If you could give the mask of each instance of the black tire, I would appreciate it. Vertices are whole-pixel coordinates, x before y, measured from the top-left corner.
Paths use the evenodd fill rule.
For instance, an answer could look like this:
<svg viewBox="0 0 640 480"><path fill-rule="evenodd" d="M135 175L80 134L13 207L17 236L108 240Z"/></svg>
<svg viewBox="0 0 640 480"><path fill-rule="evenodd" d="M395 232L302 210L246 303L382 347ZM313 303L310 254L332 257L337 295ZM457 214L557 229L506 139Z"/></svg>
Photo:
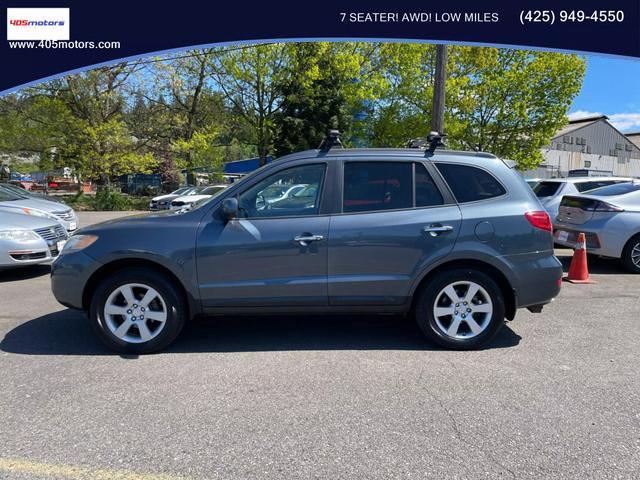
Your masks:
<svg viewBox="0 0 640 480"><path fill-rule="evenodd" d="M415 312L416 320L420 328L427 338L444 347L459 350L470 350L484 347L492 340L504 323L505 313L505 303L501 289L491 277L477 270L457 268L441 272L418 293ZM440 292L446 287L457 282L472 282L480 286L488 295L492 304L492 313L482 332L470 338L455 338L448 335L439 327L434 314L435 303L440 297ZM489 317L488 313L485 318Z"/></svg>
<svg viewBox="0 0 640 480"><path fill-rule="evenodd" d="M628 271L636 274L640 274L640 261L637 266L633 260L632 254L635 248L640 248L640 234L636 234L627 242L623 250L622 256L622 260L623 264Z"/></svg>
<svg viewBox="0 0 640 480"><path fill-rule="evenodd" d="M158 351L166 347L174 341L184 326L187 315L187 308L178 288L170 280L152 269L140 268L131 268L116 272L103 280L95 291L90 306L89 316L92 326L103 343L111 349L119 353L132 354L140 354ZM166 308L166 319L162 328L151 340L138 343L131 343L119 338L108 328L104 313L105 305L109 297L117 288L128 284L142 284L150 287L160 294Z"/></svg>

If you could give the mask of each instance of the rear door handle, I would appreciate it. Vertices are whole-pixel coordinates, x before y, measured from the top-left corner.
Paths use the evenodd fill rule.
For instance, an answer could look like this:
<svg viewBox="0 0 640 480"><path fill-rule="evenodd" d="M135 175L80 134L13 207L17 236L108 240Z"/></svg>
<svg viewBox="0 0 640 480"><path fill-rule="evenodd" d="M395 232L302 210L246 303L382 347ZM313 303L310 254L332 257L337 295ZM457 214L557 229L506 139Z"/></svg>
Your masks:
<svg viewBox="0 0 640 480"><path fill-rule="evenodd" d="M434 237L453 231L453 226L449 225L436 224L432 224L424 227L423 231Z"/></svg>
<svg viewBox="0 0 640 480"><path fill-rule="evenodd" d="M300 245L304 246L308 246L310 242L318 241L322 241L325 237L321 235L303 234L298 236L294 237L294 241L300 243Z"/></svg>

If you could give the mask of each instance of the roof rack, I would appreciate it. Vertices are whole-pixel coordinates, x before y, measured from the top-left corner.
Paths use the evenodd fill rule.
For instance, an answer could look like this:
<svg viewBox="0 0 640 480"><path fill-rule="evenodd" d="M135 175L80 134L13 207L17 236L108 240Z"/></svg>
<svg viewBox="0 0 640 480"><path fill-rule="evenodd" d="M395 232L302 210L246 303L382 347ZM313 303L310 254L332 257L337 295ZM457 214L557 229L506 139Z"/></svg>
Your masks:
<svg viewBox="0 0 640 480"><path fill-rule="evenodd" d="M341 134L338 129L329 130L328 135L324 138L319 147L319 150L323 152L327 152L333 147L343 148L343 145L340 139Z"/></svg>
<svg viewBox="0 0 640 480"><path fill-rule="evenodd" d="M411 139L406 143L406 148L425 149L427 154L433 154L436 148L444 146L444 141L446 134L433 131L429 133L426 139L420 138Z"/></svg>

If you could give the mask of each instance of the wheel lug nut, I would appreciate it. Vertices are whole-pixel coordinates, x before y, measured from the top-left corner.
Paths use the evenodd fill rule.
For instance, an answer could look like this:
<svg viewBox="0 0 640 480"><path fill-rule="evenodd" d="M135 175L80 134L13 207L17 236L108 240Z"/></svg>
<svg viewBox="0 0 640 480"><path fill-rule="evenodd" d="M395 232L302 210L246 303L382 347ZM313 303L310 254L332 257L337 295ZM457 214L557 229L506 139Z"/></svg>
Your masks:
<svg viewBox="0 0 640 480"><path fill-rule="evenodd" d="M465 301L464 304L465 306L469 303Z"/></svg>
<svg viewBox="0 0 640 480"><path fill-rule="evenodd" d="M128 314L131 314L132 312L131 308L130 310L129 308L127 311Z"/></svg>
<svg viewBox="0 0 640 480"><path fill-rule="evenodd" d="M471 312L472 310L469 308L467 308L467 312Z"/></svg>
<svg viewBox="0 0 640 480"><path fill-rule="evenodd" d="M135 304L134 303L133 308L137 308L138 306L139 305Z"/></svg>
<svg viewBox="0 0 640 480"><path fill-rule="evenodd" d="M132 321L136 321L136 317L134 316L132 317L131 318Z"/></svg>
<svg viewBox="0 0 640 480"><path fill-rule="evenodd" d="M144 312L145 311L145 307L141 307L141 311Z"/></svg>
<svg viewBox="0 0 640 480"><path fill-rule="evenodd" d="M465 314L462 314L462 317L463 319L467 317L466 316Z"/></svg>
<svg viewBox="0 0 640 480"><path fill-rule="evenodd" d="M455 310L454 314L457 315L458 315L459 311L458 313L458 310Z"/></svg>
<svg viewBox="0 0 640 480"><path fill-rule="evenodd" d="M456 303L455 306L458 307L459 307L459 303Z"/></svg>

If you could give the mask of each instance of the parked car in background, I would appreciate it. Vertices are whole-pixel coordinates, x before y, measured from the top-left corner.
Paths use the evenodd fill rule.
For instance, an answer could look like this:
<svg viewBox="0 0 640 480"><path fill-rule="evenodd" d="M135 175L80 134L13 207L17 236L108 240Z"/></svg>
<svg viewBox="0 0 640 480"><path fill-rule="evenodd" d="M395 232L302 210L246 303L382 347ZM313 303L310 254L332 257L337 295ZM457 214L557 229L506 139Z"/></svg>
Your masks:
<svg viewBox="0 0 640 480"><path fill-rule="evenodd" d="M640 181L616 184L592 190L585 194L564 196L560 204L559 213L554 222L554 237L556 242L575 249L579 232L585 233L588 252L606 257L621 258L627 269L634 273L640 273Z"/></svg>
<svg viewBox="0 0 640 480"><path fill-rule="evenodd" d="M536 195L545 209L549 214L552 220L556 218L561 200L564 195L574 195L601 187L623 182L627 182L632 180L632 178L620 177L594 177L586 176L584 177L575 177L556 179L548 179L539 181L533 188Z"/></svg>
<svg viewBox="0 0 640 480"><path fill-rule="evenodd" d="M344 149L326 148L286 156L261 168L187 211L128 218L88 227L73 236L52 268L52 291L60 303L87 312L92 326L106 345L120 352L150 352L169 346L189 319L199 315L286 313L312 314L378 313L413 314L425 335L446 348L467 349L483 347L494 337L506 319L513 319L519 307L538 312L560 292L562 266L554 255L550 218L512 163L489 154L417 149ZM284 199L266 208L260 196L271 186L297 183L307 185L299 200Z"/></svg>
<svg viewBox="0 0 640 480"><path fill-rule="evenodd" d="M0 183L0 188L10 191L19 195L25 196L29 198L42 199L58 203L62 203L59 199L53 196L40 192L35 192L27 190L19 186L9 183Z"/></svg>
<svg viewBox="0 0 640 480"><path fill-rule="evenodd" d="M173 210L182 210L191 208L198 202L208 199L222 191L228 187L228 185L214 185L205 187L197 192L193 194L184 195L176 198L171 202L170 209Z"/></svg>
<svg viewBox="0 0 640 480"><path fill-rule="evenodd" d="M526 183L533 189L542 179L538 178L535 178L531 179L525 179Z"/></svg>
<svg viewBox="0 0 640 480"><path fill-rule="evenodd" d="M62 224L68 233L78 229L78 219L73 209L63 204L42 199L37 198L33 198L18 194L4 188L0 187L0 210L12 213L18 213L55 220Z"/></svg>
<svg viewBox="0 0 640 480"><path fill-rule="evenodd" d="M43 263L49 263L58 256L67 239L67 232L60 223L52 219L18 213L11 213L4 211L0 211L0 269Z"/></svg>
<svg viewBox="0 0 640 480"><path fill-rule="evenodd" d="M184 186L168 194L157 196L152 199L149 204L149 211L166 210L170 209L171 201L179 197L183 196L195 194L203 188L192 186Z"/></svg>

